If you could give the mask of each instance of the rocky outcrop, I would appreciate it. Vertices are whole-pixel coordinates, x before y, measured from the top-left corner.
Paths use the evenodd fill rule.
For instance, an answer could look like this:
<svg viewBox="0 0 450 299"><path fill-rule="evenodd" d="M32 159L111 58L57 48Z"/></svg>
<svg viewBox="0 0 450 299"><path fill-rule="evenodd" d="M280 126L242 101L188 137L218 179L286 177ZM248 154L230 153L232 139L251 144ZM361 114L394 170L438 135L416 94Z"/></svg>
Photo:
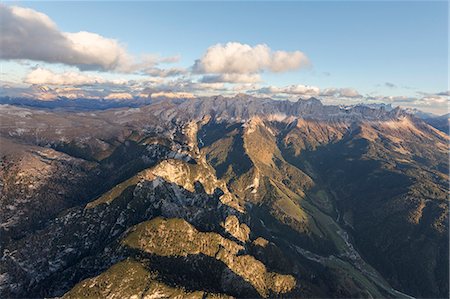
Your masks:
<svg viewBox="0 0 450 299"><path fill-rule="evenodd" d="M223 225L225 231L229 233L229 234L237 239L242 242L246 242L249 241L250 228L244 223L239 223L239 219L234 215L229 215L226 219Z"/></svg>
<svg viewBox="0 0 450 299"><path fill-rule="evenodd" d="M140 222L160 215L168 217L181 217L205 230L222 230L220 223L229 215L238 212L227 206L221 204L218 198L219 194L208 195L202 192L190 192L173 183L169 183L160 178L147 181L148 176L141 180L130 184L112 197L113 192L108 193L108 201L98 202L87 207L78 207L68 211L53 220L44 229L26 237L10 246L3 254L0 266L1 279L0 292L10 297L18 296L22 298L24 293L36 292L48 286L47 279L66 269L79 259L84 256L101 251L109 243L113 241L129 227Z"/></svg>
<svg viewBox="0 0 450 299"><path fill-rule="evenodd" d="M185 221L180 219L167 219L157 218L150 221L142 223L133 228L130 234L124 239L123 244L153 254L161 256L185 256L202 254L216 259L224 263L230 270L250 283L258 292L261 296L266 297L271 293L280 294L291 291L295 286L296 282L295 278L289 275L283 275L271 272L268 272L264 264L253 257L245 254L239 254L245 248L235 242L225 238L216 233L207 233L199 232L191 225Z"/></svg>
<svg viewBox="0 0 450 299"><path fill-rule="evenodd" d="M196 299L211 298L232 298L222 294L213 294L202 291L191 291L178 287L172 287L161 282L157 272L151 272L146 266L139 262L132 259L127 259L114 265L98 276L84 280L76 285L73 289L66 293L62 298L65 299L91 298L112 298L116 299L127 298L191 298Z"/></svg>

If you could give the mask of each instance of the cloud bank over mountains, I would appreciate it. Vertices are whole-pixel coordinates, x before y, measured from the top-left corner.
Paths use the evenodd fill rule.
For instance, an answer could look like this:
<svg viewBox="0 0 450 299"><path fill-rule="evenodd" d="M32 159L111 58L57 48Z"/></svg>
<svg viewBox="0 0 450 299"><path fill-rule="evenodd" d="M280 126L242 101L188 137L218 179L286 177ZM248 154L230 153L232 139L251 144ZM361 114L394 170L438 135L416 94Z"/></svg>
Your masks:
<svg viewBox="0 0 450 299"><path fill-rule="evenodd" d="M0 96L31 97L50 100L60 97L77 98L75 97L117 99L127 99L135 97L193 97L197 95L212 95L217 94L230 95L243 92L256 96L284 99L297 99L301 97L321 97L325 102L334 103L383 102L420 107L446 107L448 99L448 91L429 93L421 93L416 97L369 95L363 95L354 88L321 87L298 84L283 86L271 85L264 81L264 74L276 75L280 73L297 71L311 68L311 63L306 54L298 50L291 51L272 49L266 44L251 45L238 42L221 43L210 46L188 67L175 66L167 68L167 64L178 64L182 56L163 56L153 53L131 54L123 43L116 39L85 31L75 32L65 32L59 29L56 23L45 14L29 8L0 4L0 60L13 62L32 61L38 63L37 67L32 65L20 81L1 80ZM392 89L397 86L393 83L388 82L384 84Z"/></svg>
<svg viewBox="0 0 450 299"><path fill-rule="evenodd" d="M54 72L51 70L39 67L27 74L24 80L25 83L41 85L52 85L75 86L80 86L100 84L107 83L118 84L124 84L128 82L125 80L108 80L102 77L88 74L84 74L80 72L70 71L59 73Z"/></svg>

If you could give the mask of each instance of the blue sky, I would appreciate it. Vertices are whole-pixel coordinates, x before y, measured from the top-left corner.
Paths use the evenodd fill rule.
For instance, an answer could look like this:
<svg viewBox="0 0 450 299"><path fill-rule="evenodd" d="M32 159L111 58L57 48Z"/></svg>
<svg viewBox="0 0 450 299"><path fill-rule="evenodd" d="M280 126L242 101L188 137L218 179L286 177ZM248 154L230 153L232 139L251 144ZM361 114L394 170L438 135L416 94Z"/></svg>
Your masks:
<svg viewBox="0 0 450 299"><path fill-rule="evenodd" d="M203 55L208 47L219 43L236 42L249 45L265 44L273 50L292 51L302 51L308 58L311 66L280 72L262 71L260 85L285 86L298 84L316 86L322 88L354 88L362 95L419 97L420 93L434 94L448 90L448 5L446 1L436 2L338 1L294 2L107 2L30 2L14 1L6 4L31 8L47 15L64 32L89 31L108 38L117 39L133 55L156 53L164 57L178 55L181 59L170 67L188 68ZM28 71L27 66L17 64L16 60L2 60L3 74L16 81ZM61 71L65 69L64 64L44 64L48 68ZM106 74L102 72L102 76L129 78L130 74ZM447 109L441 104L440 111ZM44 65L38 61L32 64Z"/></svg>

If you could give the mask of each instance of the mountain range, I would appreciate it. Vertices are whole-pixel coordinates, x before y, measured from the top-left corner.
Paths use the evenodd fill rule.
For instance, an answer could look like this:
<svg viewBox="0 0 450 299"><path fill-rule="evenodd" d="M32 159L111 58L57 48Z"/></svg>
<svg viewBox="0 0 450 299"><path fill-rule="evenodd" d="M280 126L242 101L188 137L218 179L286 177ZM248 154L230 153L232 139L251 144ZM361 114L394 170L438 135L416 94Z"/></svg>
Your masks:
<svg viewBox="0 0 450 299"><path fill-rule="evenodd" d="M6 98L0 98L0 293L2 298L41 298L48 297L81 298L279 297L290 298L446 298L449 292L448 166L448 117L426 117L415 112L383 105L331 106L315 98L295 101L279 101L240 94L234 97L215 96L190 99L162 98L128 102L60 99L52 102Z"/></svg>

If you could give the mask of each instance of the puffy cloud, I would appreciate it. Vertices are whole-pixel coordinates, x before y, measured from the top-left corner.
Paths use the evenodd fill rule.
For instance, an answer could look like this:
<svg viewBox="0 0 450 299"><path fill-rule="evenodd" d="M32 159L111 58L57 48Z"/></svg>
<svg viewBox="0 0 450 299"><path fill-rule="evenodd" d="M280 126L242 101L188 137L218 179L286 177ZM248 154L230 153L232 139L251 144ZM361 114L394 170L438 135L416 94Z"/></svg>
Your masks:
<svg viewBox="0 0 450 299"><path fill-rule="evenodd" d="M443 96L436 95L432 96L425 96L415 101L415 104L422 106L428 106L443 107L447 107L449 103L449 99L448 96Z"/></svg>
<svg viewBox="0 0 450 299"><path fill-rule="evenodd" d="M227 83L256 83L261 81L261 79L260 75L256 74L239 74L233 73L231 74L207 75L202 77L201 82L206 83L226 82Z"/></svg>
<svg viewBox="0 0 450 299"><path fill-rule="evenodd" d="M282 72L298 69L308 64L308 59L305 54L299 51L290 52L282 51L272 51L266 44L260 44L253 47L249 45L236 42L230 42L224 45L222 44L217 44L208 48L206 52L200 59L196 61L193 68L195 72L200 73L233 74L239 74L258 73L263 71Z"/></svg>
<svg viewBox="0 0 450 299"><path fill-rule="evenodd" d="M56 97L63 97L71 99L85 98L86 99L98 99L100 95L96 92L91 91L80 88L72 88L68 87L70 88L56 88L52 90L48 90L46 94L52 94Z"/></svg>
<svg viewBox="0 0 450 299"><path fill-rule="evenodd" d="M151 94L151 98L157 98L161 97L172 98L195 98L195 95L191 93L183 92L157 92Z"/></svg>
<svg viewBox="0 0 450 299"><path fill-rule="evenodd" d="M326 88L319 94L322 96L340 97L357 98L362 96L354 89L350 88L349 88Z"/></svg>
<svg viewBox="0 0 450 299"><path fill-rule="evenodd" d="M98 34L84 31L72 33L60 31L56 24L46 15L32 9L14 6L8 6L0 4L0 59L23 59L41 61L52 63L61 63L77 67L82 70L111 70L123 72L132 72L155 65L160 62L171 62L176 61L178 57L160 58L154 55L147 55L137 59L128 53L124 46L115 39L107 38Z"/></svg>
<svg viewBox="0 0 450 299"><path fill-rule="evenodd" d="M245 93L252 91L257 90L261 87L260 86L259 84L251 83L243 83L239 84L234 84L231 88L231 90L236 92Z"/></svg>
<svg viewBox="0 0 450 299"><path fill-rule="evenodd" d="M352 98L357 97L361 97L361 96L358 91L354 90L356 89L348 88L342 88L344 89L340 89L339 94L342 97L350 97Z"/></svg>
<svg viewBox="0 0 450 299"><path fill-rule="evenodd" d="M421 96L419 97L395 96L389 96L381 97L383 101L390 102L405 103L412 104L423 107L433 106L438 107L446 107L449 103L450 96L450 91L445 91L443 92L430 93L428 92L417 92Z"/></svg>
<svg viewBox="0 0 450 299"><path fill-rule="evenodd" d="M213 83L195 82L188 78L177 78L179 79L165 81L164 83L156 85L157 90L162 91L169 91L186 92L207 91L205 90L216 91L227 91L227 86L222 82L211 82Z"/></svg>
<svg viewBox="0 0 450 299"><path fill-rule="evenodd" d="M385 103L389 103L395 106L399 106L409 108L417 109L428 112L439 114L446 113L448 110L448 103L449 99L448 96L442 95L438 95L441 93L418 93L422 95L420 97L408 96L397 95L393 96L376 96L364 97L363 99L368 102Z"/></svg>
<svg viewBox="0 0 450 299"><path fill-rule="evenodd" d="M225 93L229 92L229 86L225 85L225 83L219 82L206 83L198 82L192 82L187 84L188 89L192 92L210 92L221 93Z"/></svg>
<svg viewBox="0 0 450 299"><path fill-rule="evenodd" d="M0 96L20 97L37 99L42 100L55 100L61 97L72 99L82 98L87 99L99 99L103 97L103 92L101 91L82 88L71 87L67 87L53 88L48 86L40 85L34 85L26 87L20 86L12 86L4 85L0 83Z"/></svg>
<svg viewBox="0 0 450 299"><path fill-rule="evenodd" d="M133 99L133 97L130 93L126 93L122 92L123 93L111 93L105 97L103 98L108 100L123 99Z"/></svg>
<svg viewBox="0 0 450 299"><path fill-rule="evenodd" d="M270 86L262 88L256 91L259 93L271 95L269 94L277 94L298 95L302 95L315 96L319 95L320 91L321 90L317 87L298 84L299 85L291 85L283 87Z"/></svg>
<svg viewBox="0 0 450 299"><path fill-rule="evenodd" d="M68 85L75 86L86 85L90 85L102 83L106 83L106 80L98 76L87 75L79 72L74 72L72 71L60 73L56 73L50 70L42 68L37 68L27 74L24 80L24 83L32 84L45 85Z"/></svg>
<svg viewBox="0 0 450 299"><path fill-rule="evenodd" d="M168 80L160 83L154 84L148 84L141 92L142 95L155 97L155 95L160 93L177 94L189 93L190 94L202 95L225 94L229 92L229 88L223 83L208 83L194 82L187 78L179 78L174 80ZM187 97L185 94L181 97Z"/></svg>

